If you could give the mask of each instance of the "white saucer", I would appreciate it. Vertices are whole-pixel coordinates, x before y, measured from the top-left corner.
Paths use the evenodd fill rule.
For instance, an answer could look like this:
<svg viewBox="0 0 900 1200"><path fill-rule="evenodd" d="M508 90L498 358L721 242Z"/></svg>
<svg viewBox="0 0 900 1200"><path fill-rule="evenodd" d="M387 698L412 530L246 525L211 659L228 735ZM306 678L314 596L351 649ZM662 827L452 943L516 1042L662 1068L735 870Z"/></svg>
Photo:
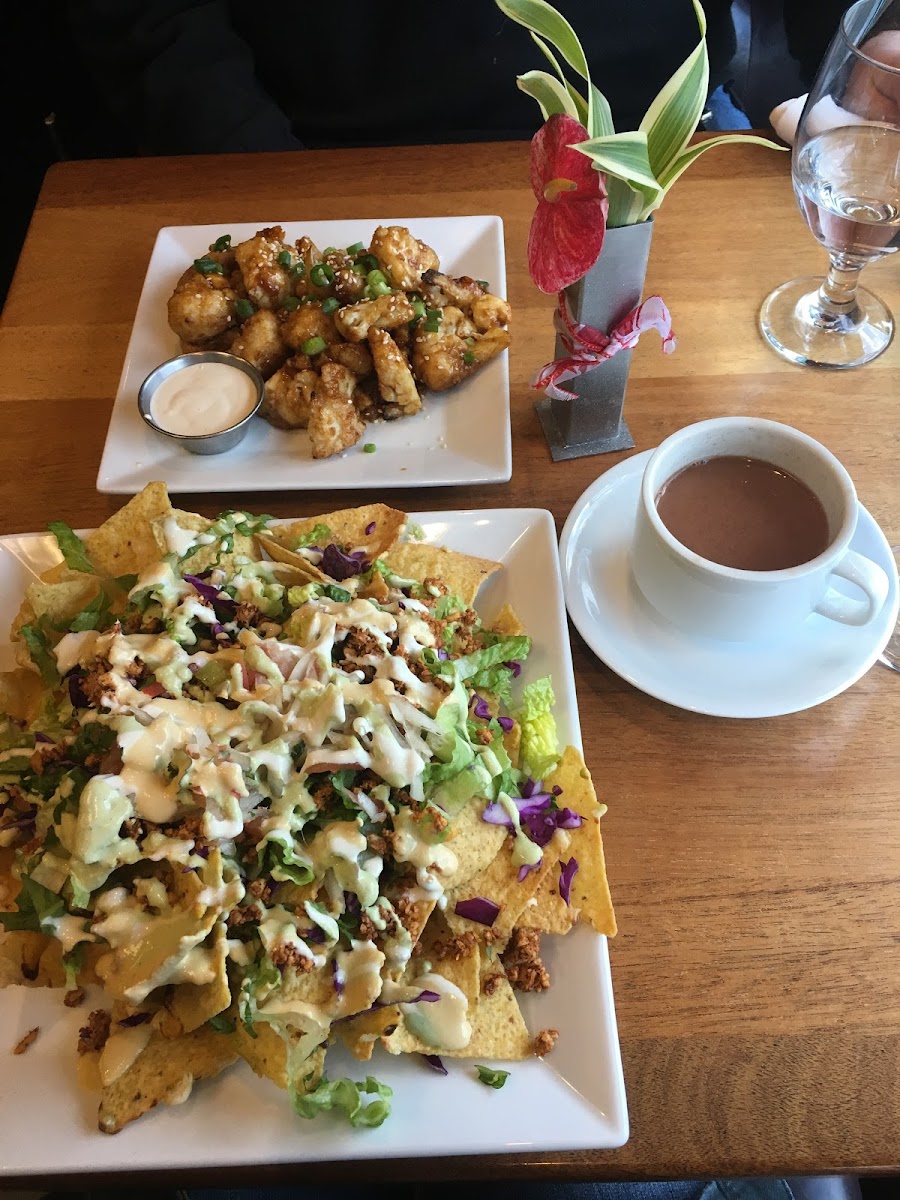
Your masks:
<svg viewBox="0 0 900 1200"><path fill-rule="evenodd" d="M850 687L874 664L892 633L898 614L898 571L887 541L871 515L862 507L851 547L881 565L891 581L887 603L877 619L865 627L850 627L813 613L789 638L765 643L733 643L687 635L659 614L644 598L631 577L629 553L642 476L652 450L640 453L611 468L583 493L568 516L559 544L566 604L573 623L592 651L624 679L656 698L685 709L715 716L745 718L783 715L820 704ZM835 586L853 594L853 587L835 579Z"/></svg>

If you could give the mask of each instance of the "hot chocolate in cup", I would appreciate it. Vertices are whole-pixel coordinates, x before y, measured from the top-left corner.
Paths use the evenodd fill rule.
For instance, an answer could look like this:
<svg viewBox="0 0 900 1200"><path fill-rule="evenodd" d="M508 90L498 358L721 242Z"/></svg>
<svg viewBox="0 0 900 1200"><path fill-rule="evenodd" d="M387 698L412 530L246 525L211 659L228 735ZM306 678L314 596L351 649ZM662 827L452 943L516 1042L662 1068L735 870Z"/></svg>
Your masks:
<svg viewBox="0 0 900 1200"><path fill-rule="evenodd" d="M648 461L643 476L631 556L634 579L648 602L672 623L691 634L731 641L773 640L785 636L814 613L844 624L862 626L875 619L886 602L890 582L880 566L849 548L857 525L859 506L853 482L841 463L820 443L788 425L757 418L727 416L687 426L663 441ZM821 546L810 560L775 569L746 569L711 560L681 542L662 520L658 505L659 495L686 467L720 458L752 459L775 467L814 495L820 517L824 510ZM706 516L717 516L715 471L694 497L694 503L707 502ZM853 584L855 595L847 595L833 587L835 576ZM740 545L742 529L734 528L734 540ZM733 508L721 504L739 522Z"/></svg>

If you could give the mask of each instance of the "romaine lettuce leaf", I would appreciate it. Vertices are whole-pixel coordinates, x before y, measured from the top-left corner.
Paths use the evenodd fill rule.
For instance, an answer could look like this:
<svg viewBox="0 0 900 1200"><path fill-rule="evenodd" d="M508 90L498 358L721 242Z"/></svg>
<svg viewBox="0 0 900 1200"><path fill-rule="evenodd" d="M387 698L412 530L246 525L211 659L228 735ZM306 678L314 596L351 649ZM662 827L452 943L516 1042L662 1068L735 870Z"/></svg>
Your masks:
<svg viewBox="0 0 900 1200"><path fill-rule="evenodd" d="M543 780L559 759L559 748L556 724L551 710L555 700L550 677L543 677L527 685L523 690L522 703L518 716L521 727L521 760L523 769L535 780Z"/></svg>
<svg viewBox="0 0 900 1200"><path fill-rule="evenodd" d="M531 650L532 640L525 634L501 638L492 645L468 655L454 660L458 679L469 680L478 673L505 661L523 661Z"/></svg>
<svg viewBox="0 0 900 1200"><path fill-rule="evenodd" d="M54 934L54 919L64 915L66 911L65 904L62 898L25 875L22 880L22 888L16 898L18 912L0 912L0 924L7 930L25 930Z"/></svg>
<svg viewBox="0 0 900 1200"><path fill-rule="evenodd" d="M48 529L55 537L59 548L68 567L73 570L93 574L97 573L87 554L86 548L82 540L71 528L68 524L62 521L53 521L48 524Z"/></svg>
<svg viewBox="0 0 900 1200"><path fill-rule="evenodd" d="M393 1093L390 1087L369 1076L363 1082L355 1083L347 1077L331 1081L324 1076L311 1092L301 1093L292 1085L290 1091L295 1110L303 1119L313 1119L321 1113L336 1109L344 1114L352 1126L371 1128L380 1126L390 1114L390 1098ZM368 1100L369 1095L377 1098Z"/></svg>

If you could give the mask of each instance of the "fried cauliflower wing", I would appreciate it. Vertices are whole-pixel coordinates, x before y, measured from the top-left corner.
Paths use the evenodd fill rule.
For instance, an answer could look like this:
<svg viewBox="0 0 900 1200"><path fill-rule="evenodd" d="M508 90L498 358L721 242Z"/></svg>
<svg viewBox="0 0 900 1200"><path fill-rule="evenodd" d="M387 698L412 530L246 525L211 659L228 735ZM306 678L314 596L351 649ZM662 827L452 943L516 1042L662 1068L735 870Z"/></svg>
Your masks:
<svg viewBox="0 0 900 1200"><path fill-rule="evenodd" d="M373 326L383 330L391 330L408 323L415 317L415 311L409 299L401 293L389 293L374 300L361 302L338 309L335 315L335 324L343 337L352 342L361 342L367 339L369 329Z"/></svg>
<svg viewBox="0 0 900 1200"><path fill-rule="evenodd" d="M311 239L302 235L296 242L296 254L298 262L303 264L302 271L293 282L293 291L296 296L302 298L307 296L322 299L330 292L327 285L315 285L311 278L312 269L323 262L322 253Z"/></svg>
<svg viewBox="0 0 900 1200"><path fill-rule="evenodd" d="M423 330L416 332L412 362L415 375L430 389L436 391L447 390L472 374L487 362L509 346L509 333L498 327L478 336L464 338L444 327L437 333L430 333Z"/></svg>
<svg viewBox="0 0 900 1200"><path fill-rule="evenodd" d="M367 344L345 342L338 340L329 345L324 353L325 357L344 366L362 379L372 374L374 370L373 360Z"/></svg>
<svg viewBox="0 0 900 1200"><path fill-rule="evenodd" d="M266 379L282 366L290 354L290 349L283 339L280 323L274 313L266 309L260 309L245 321L241 327L239 335L230 348L231 352L256 366Z"/></svg>
<svg viewBox="0 0 900 1200"><path fill-rule="evenodd" d="M280 307L292 291L293 281L291 268L296 260L296 255L284 242L285 232L279 225L261 230L253 237L234 246L234 254L247 295L258 309L274 309ZM290 255L291 261L286 264L279 262L279 256Z"/></svg>
<svg viewBox="0 0 900 1200"><path fill-rule="evenodd" d="M481 284L467 276L455 278L434 270L429 270L423 275L421 291L428 304L433 307L456 306L472 319L477 329L483 332L497 326L507 327L512 316L508 302L486 290Z"/></svg>
<svg viewBox="0 0 900 1200"><path fill-rule="evenodd" d="M311 369L309 358L303 354L290 359L266 381L264 400L259 414L276 428L285 429L307 428L311 402L319 381L318 373Z"/></svg>
<svg viewBox="0 0 900 1200"><path fill-rule="evenodd" d="M305 342L316 337L321 337L328 344L340 341L340 336L336 328L334 317L323 312L320 302L302 303L299 308L285 314L282 319L281 334L285 342L295 351L300 350Z"/></svg>
<svg viewBox="0 0 900 1200"><path fill-rule="evenodd" d="M373 326L367 335L378 380L379 391L384 405L386 418L393 407L400 409L398 415L411 415L421 409L422 402L406 358L389 333Z"/></svg>
<svg viewBox="0 0 900 1200"><path fill-rule="evenodd" d="M206 344L223 335L237 323L234 307L237 294L223 274L203 274L192 266L183 273L168 301L167 307L169 328L184 342L204 348Z"/></svg>
<svg viewBox="0 0 900 1200"><path fill-rule="evenodd" d="M374 233L369 250L381 263L385 275L393 287L406 291L418 291L423 272L440 267L439 258L433 249L413 236L408 229L402 226L379 226Z"/></svg>
<svg viewBox="0 0 900 1200"><path fill-rule="evenodd" d="M356 386L356 377L351 371L337 363L325 361L321 364L320 383L311 399L309 414L308 429L314 458L325 458L341 452L354 444L360 439L366 427L353 402L353 396Z"/></svg>

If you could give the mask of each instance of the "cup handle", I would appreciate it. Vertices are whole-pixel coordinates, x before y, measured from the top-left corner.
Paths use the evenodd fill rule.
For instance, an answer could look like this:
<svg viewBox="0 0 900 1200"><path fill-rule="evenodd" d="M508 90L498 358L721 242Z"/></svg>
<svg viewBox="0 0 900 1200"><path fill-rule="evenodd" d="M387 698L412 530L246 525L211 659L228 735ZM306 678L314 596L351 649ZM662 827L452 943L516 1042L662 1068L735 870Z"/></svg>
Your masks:
<svg viewBox="0 0 900 1200"><path fill-rule="evenodd" d="M828 618L853 626L863 626L874 620L884 606L889 590L888 576L879 564L850 549L833 569L832 573L854 584L864 592L867 598L863 600L847 597L830 586L821 601L815 606L815 612Z"/></svg>

